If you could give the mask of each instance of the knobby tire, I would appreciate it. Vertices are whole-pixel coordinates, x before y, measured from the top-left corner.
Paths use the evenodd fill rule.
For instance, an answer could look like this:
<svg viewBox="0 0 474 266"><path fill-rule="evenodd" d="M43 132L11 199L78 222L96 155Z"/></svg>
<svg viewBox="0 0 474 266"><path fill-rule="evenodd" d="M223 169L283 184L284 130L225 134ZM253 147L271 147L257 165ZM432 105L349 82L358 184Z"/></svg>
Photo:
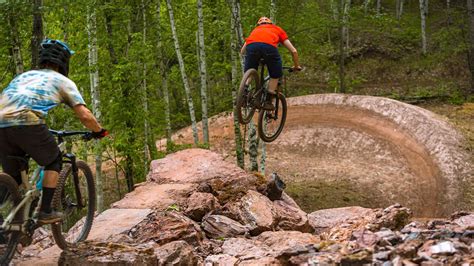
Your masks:
<svg viewBox="0 0 474 266"><path fill-rule="evenodd" d="M237 114L238 121L242 124L248 124L252 118L255 112L254 99L255 93L258 92L261 86L257 70L255 69L250 69L245 72L240 84L239 91L237 98L235 110L234 110ZM253 80L248 87L248 89L246 85L249 78Z"/></svg>
<svg viewBox="0 0 474 266"><path fill-rule="evenodd" d="M8 265L12 259L15 253L17 245L19 241L20 236L21 232L15 231L11 232L2 233L2 237L4 237L7 241L5 247L1 247L0 265ZM9 175L4 173L0 173L0 187L4 187L10 195L9 199L13 206L17 206L21 201L21 196L19 190L18 185L14 179ZM17 213L16 219L21 219L21 215L23 214L23 209L20 209Z"/></svg>
<svg viewBox="0 0 474 266"><path fill-rule="evenodd" d="M275 140L279 136L283 129L286 121L287 111L287 104L285 96L281 93L278 93L277 102L278 100L278 110L272 111L260 110L259 114L258 123L258 132L259 136L263 141L267 142L271 142ZM279 120L277 127L276 131L272 133L268 131L268 125L264 125L272 122L270 117L273 116L275 111L278 112ZM264 123L267 119L268 123ZM276 102L275 105L276 108Z"/></svg>
<svg viewBox="0 0 474 266"><path fill-rule="evenodd" d="M56 243L61 249L65 249L73 245L86 239L91 229L96 207L96 195L94 181L91 169L85 162L80 160L76 162L79 178L85 177L87 195L82 194L83 199L86 195L88 200L87 206L83 207L88 209L85 218L85 220L80 233L73 239L66 239L67 234L63 232L63 227L62 223L52 224L52 232ZM65 216L70 207L66 206L67 201L71 198L71 194L75 200L75 191L65 191L65 185L71 181L74 187L74 179L72 171L72 167L69 163L68 165L63 165L64 167L60 174L56 190L52 202L52 206L54 209L62 211ZM67 219L66 215L65 219Z"/></svg>

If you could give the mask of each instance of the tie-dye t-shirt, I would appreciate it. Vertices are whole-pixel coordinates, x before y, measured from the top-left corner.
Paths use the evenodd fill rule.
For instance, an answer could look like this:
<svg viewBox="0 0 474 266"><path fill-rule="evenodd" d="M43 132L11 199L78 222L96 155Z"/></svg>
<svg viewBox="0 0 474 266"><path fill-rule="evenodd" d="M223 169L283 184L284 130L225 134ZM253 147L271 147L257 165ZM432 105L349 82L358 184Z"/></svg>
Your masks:
<svg viewBox="0 0 474 266"><path fill-rule="evenodd" d="M23 73L17 76L0 95L0 128L21 125L32 125L45 124L45 118L49 110L61 103L64 103L71 107L81 104L86 105L74 82L56 71L47 69L34 70Z"/></svg>

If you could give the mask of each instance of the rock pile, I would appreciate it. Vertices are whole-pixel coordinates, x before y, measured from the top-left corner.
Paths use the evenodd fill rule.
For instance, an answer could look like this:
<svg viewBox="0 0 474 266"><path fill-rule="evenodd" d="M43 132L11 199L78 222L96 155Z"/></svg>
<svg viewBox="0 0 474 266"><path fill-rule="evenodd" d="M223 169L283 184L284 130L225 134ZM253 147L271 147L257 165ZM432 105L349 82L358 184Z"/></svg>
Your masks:
<svg viewBox="0 0 474 266"><path fill-rule="evenodd" d="M94 229L100 228L102 232L91 232L91 240L61 253L58 264L71 265L145 265L253 265L346 264L407 265L470 264L474 263L474 213L458 213L448 219L422 222L418 221L410 222L411 211L399 205L394 205L384 209L370 209L355 207L321 210L307 214L286 194L275 190L276 183L280 189L284 186L275 175L268 181L262 176L246 173L240 169L227 163L218 155L206 150L192 149L170 155L164 159L152 163L152 169L147 182L98 217ZM135 211L140 214L134 223L121 221L120 217L130 217ZM107 227L115 228L120 225L120 230L114 228L113 233L105 233Z"/></svg>

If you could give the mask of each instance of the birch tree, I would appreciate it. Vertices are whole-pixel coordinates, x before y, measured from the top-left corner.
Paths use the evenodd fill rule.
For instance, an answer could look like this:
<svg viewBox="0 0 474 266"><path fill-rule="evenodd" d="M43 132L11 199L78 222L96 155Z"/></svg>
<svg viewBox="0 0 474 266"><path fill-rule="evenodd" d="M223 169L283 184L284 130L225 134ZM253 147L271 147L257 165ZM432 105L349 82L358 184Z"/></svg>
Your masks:
<svg viewBox="0 0 474 266"><path fill-rule="evenodd" d="M369 5L370 5L371 1L372 0L364 0L364 12L367 13Z"/></svg>
<svg viewBox="0 0 474 266"><path fill-rule="evenodd" d="M339 77L340 83L339 90L341 93L345 93L345 86L344 82L345 76L345 68L344 70L345 58L344 37L345 36L344 32L344 20L345 0L340 0L339 9L339 30L340 34L339 47Z"/></svg>
<svg viewBox="0 0 474 266"><path fill-rule="evenodd" d="M194 142L196 145L199 142L197 129L196 122L194 107L191 93L185 69L184 62L180 50L179 42L176 30L174 17L172 8L171 4L171 0L166 0L169 14L172 33L176 54L177 55L181 73L182 78L187 100L192 126Z"/></svg>
<svg viewBox="0 0 474 266"><path fill-rule="evenodd" d="M427 47L426 30L426 21L428 5L428 0L419 0L420 9L421 25L421 34L422 54L425 55L426 55L427 51Z"/></svg>
<svg viewBox="0 0 474 266"><path fill-rule="evenodd" d="M232 68L231 71L232 89L232 93L233 107L235 110L238 85L238 75L237 52L238 49L237 46L236 34L234 34L235 30L235 21L233 16L231 16L231 30L232 34L230 34L231 54L231 64ZM233 113L234 131L237 163L240 168L244 169L245 165L242 137L240 126L236 112Z"/></svg>
<svg viewBox="0 0 474 266"><path fill-rule="evenodd" d="M276 23L276 19L277 7L276 0L271 0L270 11L270 19L272 20L275 25Z"/></svg>
<svg viewBox="0 0 474 266"><path fill-rule="evenodd" d="M345 0L343 11L343 36L345 44L346 49L349 49L349 11L351 4L351 0Z"/></svg>
<svg viewBox="0 0 474 266"><path fill-rule="evenodd" d="M159 0L157 3L157 47L161 78L163 95L164 100L165 104L165 116L166 130L167 146L168 148L172 141L171 138L171 129L170 106L170 102L169 98L167 70L166 71L164 52L161 33L162 29L161 20L161 5Z"/></svg>
<svg viewBox="0 0 474 266"><path fill-rule="evenodd" d="M17 19L14 13L15 9L13 5L16 3L9 3L8 6L8 22L10 31L11 41L11 51L15 67L15 72L17 75L23 73L24 71L24 67L22 55L21 50L21 42L17 23Z"/></svg>
<svg viewBox="0 0 474 266"><path fill-rule="evenodd" d="M88 58L90 73L89 71L90 80L90 84L92 100L92 110L95 117L100 121L101 115L100 109L99 80L99 75L97 63L97 38L96 15L94 7L88 6L88 16L87 25L89 41L88 50ZM96 180L97 202L97 207L99 212L102 212L104 209L102 177L102 172L101 168L102 162L102 147L99 141L95 141L95 153L96 175L95 182Z"/></svg>
<svg viewBox="0 0 474 266"><path fill-rule="evenodd" d="M198 38L197 38L199 46L199 58L200 64L199 69L201 81L201 92L202 118L203 140L205 144L209 143L208 119L207 114L207 74L206 59L204 37L204 28L203 17L202 4L202 0L197 0L198 22Z"/></svg>
<svg viewBox="0 0 474 266"><path fill-rule="evenodd" d="M381 0L377 0L376 9L376 14L379 15L380 15L381 9Z"/></svg>
<svg viewBox="0 0 474 266"><path fill-rule="evenodd" d="M255 124L252 119L249 124L248 140L249 142L249 151L250 169L253 171L258 171L258 138ZM244 44L244 38L241 21L240 10L240 0L230 0L232 15L234 19L235 33L237 35L237 39L240 47ZM244 68L244 61L242 57L241 58L242 71Z"/></svg>
<svg viewBox="0 0 474 266"><path fill-rule="evenodd" d="M39 47L41 42L43 38L43 30L42 15L41 8L42 10L43 1L41 0L34 0L33 3L33 29L31 43L31 55L32 59L31 68L34 69L38 69L39 53Z"/></svg>
<svg viewBox="0 0 474 266"><path fill-rule="evenodd" d="M400 20L403 13L404 1L405 0L396 0L396 17L399 21Z"/></svg>
<svg viewBox="0 0 474 266"><path fill-rule="evenodd" d="M148 173L148 163L150 160L150 155L149 134L149 123L148 119L149 115L148 104L147 81L147 66L146 61L144 55L142 58L143 69L142 92L143 107L144 123L144 173ZM147 25L145 5L144 0L141 0L141 7L143 23L142 39L143 47L146 48L147 29Z"/></svg>
<svg viewBox="0 0 474 266"><path fill-rule="evenodd" d="M468 53L469 65L471 76L471 81L469 93L474 95L474 11L473 0L467 0L468 17L469 21L469 51Z"/></svg>

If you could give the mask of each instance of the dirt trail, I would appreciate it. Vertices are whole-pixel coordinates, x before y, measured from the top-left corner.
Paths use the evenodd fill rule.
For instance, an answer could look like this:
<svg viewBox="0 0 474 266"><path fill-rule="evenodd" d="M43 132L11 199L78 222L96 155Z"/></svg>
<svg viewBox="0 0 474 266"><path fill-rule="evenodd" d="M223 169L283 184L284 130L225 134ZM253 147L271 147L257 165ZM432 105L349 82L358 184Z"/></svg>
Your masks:
<svg viewBox="0 0 474 266"><path fill-rule="evenodd" d="M343 191L337 189L331 192L328 198L335 205L325 205L320 207L338 207L357 203L371 207L378 207L390 203L399 202L413 209L416 215L426 217L444 216L459 208L459 203L462 199L462 187L473 180L470 156L463 148L464 140L462 136L440 117L424 109L385 98L365 96L355 96L335 94L324 94L299 97L289 99L289 108L286 126L281 136L274 142L267 145L267 172L277 172L288 182L290 188L299 184L304 188L294 194L305 194L299 199L306 202L316 193L327 192L328 188L311 189L319 186L321 182L331 182L335 184L347 184L347 190ZM211 149L218 151L229 156L229 160L233 160L234 148L233 131L231 114L216 116L210 120ZM179 143L192 143L191 128L186 128L176 133L173 139ZM358 202L356 197L363 197L366 201ZM351 199L346 194L359 194ZM158 141L158 147L163 147L163 141ZM308 208L319 208L310 204Z"/></svg>

